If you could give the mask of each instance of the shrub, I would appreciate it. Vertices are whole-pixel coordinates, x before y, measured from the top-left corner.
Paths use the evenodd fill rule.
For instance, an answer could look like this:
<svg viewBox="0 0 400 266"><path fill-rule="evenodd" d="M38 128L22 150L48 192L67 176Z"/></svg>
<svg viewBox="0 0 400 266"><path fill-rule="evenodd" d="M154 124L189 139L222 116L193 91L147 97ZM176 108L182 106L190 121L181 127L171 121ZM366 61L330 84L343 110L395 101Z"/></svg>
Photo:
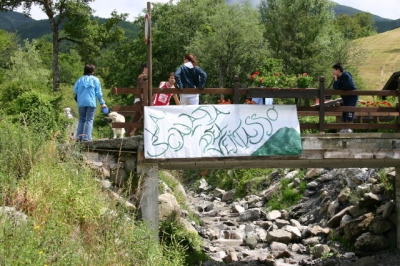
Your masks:
<svg viewBox="0 0 400 266"><path fill-rule="evenodd" d="M13 116L13 122L19 122L22 124L26 124L30 130L36 134L41 135L48 138L58 131L62 136L69 122L65 117L61 108L61 97L58 96L54 97L37 92L32 91L30 92L26 92L19 96L12 102L7 110L7 114Z"/></svg>

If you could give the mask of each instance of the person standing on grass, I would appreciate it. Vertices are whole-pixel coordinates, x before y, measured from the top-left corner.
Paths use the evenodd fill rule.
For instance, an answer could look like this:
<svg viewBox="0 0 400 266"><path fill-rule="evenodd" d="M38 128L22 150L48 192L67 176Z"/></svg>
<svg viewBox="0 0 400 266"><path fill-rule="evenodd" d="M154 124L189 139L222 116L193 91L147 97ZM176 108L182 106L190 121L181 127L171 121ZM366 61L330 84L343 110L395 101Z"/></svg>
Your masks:
<svg viewBox="0 0 400 266"><path fill-rule="evenodd" d="M334 90L357 90L351 74L349 72L345 71L343 66L341 63L337 63L332 66L333 70L333 79L334 77L333 85ZM343 106L356 106L358 101L358 95L341 95ZM354 112L343 112L342 117L343 123L352 123L354 119ZM340 130L340 133L351 133L353 132L350 128L347 128Z"/></svg>
<svg viewBox="0 0 400 266"><path fill-rule="evenodd" d="M102 95L101 86L99 79L93 75L95 70L95 66L91 64L86 64L84 68L84 75L77 80L74 86L74 91L77 97L77 101L79 117L79 121L77 131L77 141L88 141L92 140L93 123L96 107L96 97L99 102L102 108L107 108L107 105L106 105Z"/></svg>
<svg viewBox="0 0 400 266"><path fill-rule="evenodd" d="M156 93L158 94L154 94L152 98L152 102L153 106L162 106L169 105L171 97L173 97L175 101L176 105L180 105L180 102L177 95L176 94L166 93L168 94L162 93ZM170 73L168 81L162 81L158 87L162 89L167 88L175 88L174 83L175 85L175 77L173 72L171 73Z"/></svg>
<svg viewBox="0 0 400 266"><path fill-rule="evenodd" d="M185 88L196 88L203 89L206 82L207 76L206 72L203 71L197 64L196 59L194 55L189 53L185 55L183 59L184 63L183 65L179 66L175 73L176 83L177 81L177 87L181 90ZM199 94L181 94L180 99L182 105L199 105Z"/></svg>

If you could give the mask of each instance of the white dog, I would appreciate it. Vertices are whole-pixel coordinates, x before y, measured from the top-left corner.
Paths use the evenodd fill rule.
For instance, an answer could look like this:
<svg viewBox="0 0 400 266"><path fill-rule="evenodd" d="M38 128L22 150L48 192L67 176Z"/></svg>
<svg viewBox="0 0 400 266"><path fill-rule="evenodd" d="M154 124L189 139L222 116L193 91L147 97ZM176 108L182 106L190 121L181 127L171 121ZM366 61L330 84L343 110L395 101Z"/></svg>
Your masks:
<svg viewBox="0 0 400 266"><path fill-rule="evenodd" d="M108 115L109 119L113 122L120 122L124 123L125 122L125 118L123 115L119 114L116 112L110 112ZM113 137L114 139L118 137L116 136L119 135L119 137L123 138L125 134L125 129L123 128L112 128L113 132Z"/></svg>

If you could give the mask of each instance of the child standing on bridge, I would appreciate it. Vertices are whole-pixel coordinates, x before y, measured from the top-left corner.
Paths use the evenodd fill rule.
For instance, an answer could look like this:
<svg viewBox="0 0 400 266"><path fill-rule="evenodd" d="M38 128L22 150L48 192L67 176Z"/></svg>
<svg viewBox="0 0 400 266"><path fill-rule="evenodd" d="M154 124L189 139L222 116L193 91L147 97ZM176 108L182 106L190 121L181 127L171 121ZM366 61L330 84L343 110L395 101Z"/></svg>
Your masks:
<svg viewBox="0 0 400 266"><path fill-rule="evenodd" d="M354 83L352 76L349 72L344 71L343 65L340 63L336 63L338 64L333 65L333 79L334 77L333 88L336 90L358 90ZM358 101L358 95L341 95L343 103L343 106L356 106ZM354 112L343 112L342 117L343 123L352 123L354 119ZM347 128L340 130L340 133L351 133L353 132L350 128Z"/></svg>
<svg viewBox="0 0 400 266"><path fill-rule="evenodd" d="M167 93L169 94L162 93L158 93L153 95L152 102L153 106L168 105L170 104L170 100L172 96L173 97L176 105L180 105L180 102L177 95L175 94ZM169 78L167 82L163 81L160 83L159 88L163 89L164 88L175 88L174 83L175 85L175 77L173 72L169 74Z"/></svg>

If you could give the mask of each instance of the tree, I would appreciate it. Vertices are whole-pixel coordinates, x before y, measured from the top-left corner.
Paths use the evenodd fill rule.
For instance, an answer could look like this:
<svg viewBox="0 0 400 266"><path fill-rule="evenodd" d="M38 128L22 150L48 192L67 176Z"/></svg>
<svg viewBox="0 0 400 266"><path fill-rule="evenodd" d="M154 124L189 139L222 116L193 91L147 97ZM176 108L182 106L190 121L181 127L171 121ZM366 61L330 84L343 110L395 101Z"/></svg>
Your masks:
<svg viewBox="0 0 400 266"><path fill-rule="evenodd" d="M16 49L17 41L16 35L2 30L0 30L0 84L3 80L5 71L9 66L10 58L12 54Z"/></svg>
<svg viewBox="0 0 400 266"><path fill-rule="evenodd" d="M209 17L205 26L199 29L190 45L187 47L187 51L191 51L198 55L201 60L203 69L207 69L209 79L208 83L219 87L223 87L232 82L233 75L246 75L252 71L263 62L267 53L267 48L263 36L263 29L260 23L258 12L248 4L230 6L224 3L215 6L215 13Z"/></svg>
<svg viewBox="0 0 400 266"><path fill-rule="evenodd" d="M91 20L92 10L89 3L95 0L58 0L54 1L34 0L21 1L13 0L1 1L0 11L5 11L14 10L19 7L23 7L23 13L29 16L32 5L38 5L47 16L51 25L52 33L52 54L53 90L58 91L60 87L59 54L60 43L67 40L82 46L81 52L85 55L84 59L93 59L95 55L100 54L101 48L108 44L110 40L114 40L114 38L119 38L123 34L120 29L116 26L120 20L125 20L126 14L119 15L113 12L113 18L101 26L95 20ZM62 26L64 26L64 30L61 30Z"/></svg>
<svg viewBox="0 0 400 266"><path fill-rule="evenodd" d="M327 58L325 57L326 51L330 44L329 31L333 22L334 16L331 2L328 0L262 0L259 7L262 21L265 26L265 36L269 43L273 57L279 59L283 60L285 72L298 74L304 72L311 72L315 74L322 71L326 66Z"/></svg>
<svg viewBox="0 0 400 266"><path fill-rule="evenodd" d="M341 32L346 39L353 40L359 38L370 36L376 34L377 32L374 25L374 19L370 13L363 12L361 13L357 13L352 16L345 14L339 15L335 20L335 24L336 28Z"/></svg>
<svg viewBox="0 0 400 266"><path fill-rule="evenodd" d="M53 37L53 60L52 64L53 76L53 90L55 91L59 90L60 82L60 78L58 60L59 60L58 56L60 42L69 38L68 34L60 38L60 26L70 17L77 17L82 18L78 21L69 21L69 25L70 25L76 28L85 28L83 23L87 23L90 18L92 11L88 3L94 0L79 0L81 1L71 0L45 1L41 0L30 0L24 1L10 0L8 1L2 1L0 5L0 11L14 10L19 7L23 7L23 13L29 16L32 5L38 5L47 16L51 25Z"/></svg>

